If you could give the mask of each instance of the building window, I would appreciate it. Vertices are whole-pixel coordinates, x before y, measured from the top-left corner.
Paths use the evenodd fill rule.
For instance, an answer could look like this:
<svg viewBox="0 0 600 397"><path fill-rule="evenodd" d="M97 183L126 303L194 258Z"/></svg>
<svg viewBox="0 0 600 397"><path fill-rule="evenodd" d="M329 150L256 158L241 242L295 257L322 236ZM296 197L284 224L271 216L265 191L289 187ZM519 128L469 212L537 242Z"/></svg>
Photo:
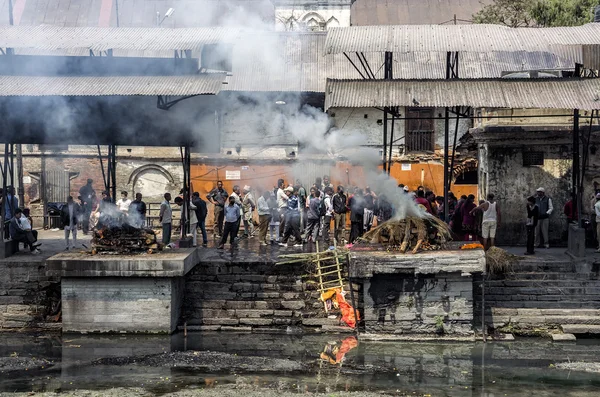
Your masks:
<svg viewBox="0 0 600 397"><path fill-rule="evenodd" d="M543 166L544 164L544 152L534 151L525 151L527 152L523 152L523 166L527 167L532 166Z"/></svg>
<svg viewBox="0 0 600 397"><path fill-rule="evenodd" d="M434 117L434 108L409 108L407 112L406 129L405 144L407 152L432 152L435 150Z"/></svg>

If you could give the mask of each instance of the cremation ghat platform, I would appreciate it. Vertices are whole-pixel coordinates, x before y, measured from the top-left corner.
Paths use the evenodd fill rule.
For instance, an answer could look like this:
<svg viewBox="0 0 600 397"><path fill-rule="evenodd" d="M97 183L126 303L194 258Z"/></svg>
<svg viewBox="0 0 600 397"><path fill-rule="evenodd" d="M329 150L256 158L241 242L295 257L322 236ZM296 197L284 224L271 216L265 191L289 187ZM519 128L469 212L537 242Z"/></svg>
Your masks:
<svg viewBox="0 0 600 397"><path fill-rule="evenodd" d="M61 277L62 311L63 332L120 332L171 333L176 329L182 306L184 283L184 277L199 261L199 255L196 249L189 248L150 254L128 255L94 255L84 252L66 252L58 254L47 259L47 273Z"/></svg>
<svg viewBox="0 0 600 397"><path fill-rule="evenodd" d="M362 302L358 305L363 307L365 332L375 334L448 334L460 336L473 335L473 273L482 273L485 268L485 256L483 250L445 250L410 254L376 251L352 251L350 258L349 275L353 281L362 284Z"/></svg>

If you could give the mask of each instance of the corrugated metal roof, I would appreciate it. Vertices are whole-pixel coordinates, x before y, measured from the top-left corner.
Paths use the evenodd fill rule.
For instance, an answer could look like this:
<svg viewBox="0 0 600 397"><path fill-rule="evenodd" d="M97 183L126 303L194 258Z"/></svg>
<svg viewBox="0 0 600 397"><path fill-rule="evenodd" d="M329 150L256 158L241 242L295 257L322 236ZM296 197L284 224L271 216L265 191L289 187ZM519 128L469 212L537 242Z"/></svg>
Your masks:
<svg viewBox="0 0 600 397"><path fill-rule="evenodd" d="M586 109L587 110L600 109L600 79L571 79L539 79L535 80L513 79L496 79L494 80L430 80L356 81L328 80L326 92L325 108L342 107L373 107L396 106L433 107L458 106L508 108Z"/></svg>
<svg viewBox="0 0 600 397"><path fill-rule="evenodd" d="M22 26L0 26L0 48L30 48L40 50L65 50L86 49L96 51L105 51L109 49L134 50L146 51L151 50L157 51L174 50L199 50L203 45L224 42L232 43L238 40L242 29L217 27L168 29L164 28L107 28L87 27L83 28L71 27L61 27L45 25L36 27Z"/></svg>
<svg viewBox="0 0 600 397"><path fill-rule="evenodd" d="M279 32L246 36L234 45L232 74L228 79L228 85L223 89L229 91L267 91L325 92L326 78L363 80L343 54L323 55L323 50L325 43L325 33L285 33ZM461 78L488 78L501 77L503 71L537 70L542 69L573 69L572 61L563 59L553 54L540 52L501 52L499 53L462 53L459 57ZM445 78L445 54L437 52L416 52L414 53L395 53L393 57L394 77L400 79L428 79ZM384 55L379 53L369 53L365 55L370 66L377 78L383 78ZM248 42L259 42L264 44L259 50ZM349 55L360 68L360 64L354 55Z"/></svg>
<svg viewBox="0 0 600 397"><path fill-rule="evenodd" d="M220 92L225 78L224 74L201 74L185 76L142 76L76 77L16 76L0 76L0 96L152 96L161 95L184 96L191 95L216 94Z"/></svg>
<svg viewBox="0 0 600 397"><path fill-rule="evenodd" d="M357 26L342 28L332 28L327 32L326 53L331 54L346 52L428 52L465 51L482 53L493 51L551 51L552 46L578 46L588 44L598 44L600 40L600 23L591 23L582 26L572 27L540 28L512 28L496 25L477 24L469 25L406 25L384 26Z"/></svg>

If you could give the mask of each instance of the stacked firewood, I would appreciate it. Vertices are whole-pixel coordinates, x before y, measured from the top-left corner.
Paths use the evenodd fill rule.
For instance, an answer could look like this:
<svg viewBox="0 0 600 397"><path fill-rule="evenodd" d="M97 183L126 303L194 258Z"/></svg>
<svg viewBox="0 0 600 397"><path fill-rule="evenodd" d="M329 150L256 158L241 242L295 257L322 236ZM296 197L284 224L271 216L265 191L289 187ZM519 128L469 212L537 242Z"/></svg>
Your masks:
<svg viewBox="0 0 600 397"><path fill-rule="evenodd" d="M138 228L128 225L120 226L106 226L94 231L92 242L92 253L95 254L100 252L120 254L143 253L143 252L152 253L157 251L162 248L160 243L157 240L155 232L152 229Z"/></svg>
<svg viewBox="0 0 600 397"><path fill-rule="evenodd" d="M445 243L451 239L451 234L450 230L446 224L437 218L428 216L422 218L410 217L403 219L393 219L385 222L363 235L359 243L366 244L381 244L388 247L388 251L398 251L405 254L410 248L412 253L416 253L420 251L426 251L442 249Z"/></svg>

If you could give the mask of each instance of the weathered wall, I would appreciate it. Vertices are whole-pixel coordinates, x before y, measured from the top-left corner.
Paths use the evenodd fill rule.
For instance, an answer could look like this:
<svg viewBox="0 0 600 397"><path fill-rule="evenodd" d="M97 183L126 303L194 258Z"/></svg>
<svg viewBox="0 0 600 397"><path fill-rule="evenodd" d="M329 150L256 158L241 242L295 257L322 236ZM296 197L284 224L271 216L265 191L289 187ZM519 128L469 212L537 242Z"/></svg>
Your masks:
<svg viewBox="0 0 600 397"><path fill-rule="evenodd" d="M541 141L534 142L522 140L522 146L499 145L494 142L490 142L480 145L480 192L483 196L489 193L494 193L502 213L502 223L498 231L497 240L498 244L522 244L526 242L525 224L526 212L526 198L534 194L538 187L543 187L547 195L552 198L554 211L550 219L549 237L551 245L563 244L562 234L566 229L566 218L563 212L564 205L569 198L571 183L571 158L570 147L564 141L549 140L545 142ZM540 166L523 166L523 154L524 148L544 152L544 164ZM516 138L507 135L506 142ZM591 187L587 184L587 190Z"/></svg>
<svg viewBox="0 0 600 397"><path fill-rule="evenodd" d="M367 332L403 334L401 333L442 333L472 335L473 309L473 285L471 277L461 277L460 273L450 274L442 274L432 275L379 274L365 281L363 285L364 293L364 312L365 328Z"/></svg>
<svg viewBox="0 0 600 397"><path fill-rule="evenodd" d="M185 278L185 293L182 322L187 322L187 326L204 330L241 331L286 329L288 327L308 327L318 330L329 330L336 331L349 328L338 328L339 320L326 318L322 302L318 301L319 294L314 283L307 283L303 277L308 271L300 264L276 266L271 263L225 263L220 261L211 263L202 263L195 267Z"/></svg>
<svg viewBox="0 0 600 397"><path fill-rule="evenodd" d="M177 298L181 297L181 281L176 278L132 278L96 277L94 278L63 278L61 286L62 293L63 327L63 332L129 332L168 333L174 331L180 311Z"/></svg>
<svg viewBox="0 0 600 397"><path fill-rule="evenodd" d="M366 145L383 146L383 111L372 108L330 108L327 113L335 120L335 127L347 129L349 133L359 133L364 136ZM436 148L444 148L444 133L445 129L444 112L444 108L436 108L433 115L437 118L434 120L435 140ZM393 152L395 156L405 154L398 149L405 144L405 136L407 120L397 120L394 124L394 134L396 142L394 145ZM471 119L460 118L459 122L459 126L457 134L457 141L468 131L471 126ZM449 125L449 131L451 139L450 144L451 146L456 126L456 118L451 115ZM406 116L407 108L401 106L400 111L400 116ZM389 121L388 130L388 134L391 134L391 121Z"/></svg>
<svg viewBox="0 0 600 397"><path fill-rule="evenodd" d="M72 145L68 147L68 151L60 148L41 151L38 145L24 145L24 153L23 160L25 205L31 209L34 220L34 227L42 227L43 204L41 193L41 172L46 171L67 171L70 175L69 188L71 196L75 198L79 195L79 189L86 184L87 179L92 179L98 199L104 189L102 171L98 157L97 148L93 146L80 146ZM123 190L127 191L132 199L136 192L142 192L147 203L160 203L163 194L169 190L174 197L180 190L183 173L178 148L160 147L124 147L118 147L117 154L118 158L116 172L118 195ZM46 191L51 188L47 183ZM106 169L106 162L104 158L104 166Z"/></svg>
<svg viewBox="0 0 600 397"><path fill-rule="evenodd" d="M11 258L0 261L0 329L18 329L28 327L35 327L52 311L52 303L56 304L60 296L59 287L59 280L53 277L46 276L46 267L43 260L21 260Z"/></svg>

